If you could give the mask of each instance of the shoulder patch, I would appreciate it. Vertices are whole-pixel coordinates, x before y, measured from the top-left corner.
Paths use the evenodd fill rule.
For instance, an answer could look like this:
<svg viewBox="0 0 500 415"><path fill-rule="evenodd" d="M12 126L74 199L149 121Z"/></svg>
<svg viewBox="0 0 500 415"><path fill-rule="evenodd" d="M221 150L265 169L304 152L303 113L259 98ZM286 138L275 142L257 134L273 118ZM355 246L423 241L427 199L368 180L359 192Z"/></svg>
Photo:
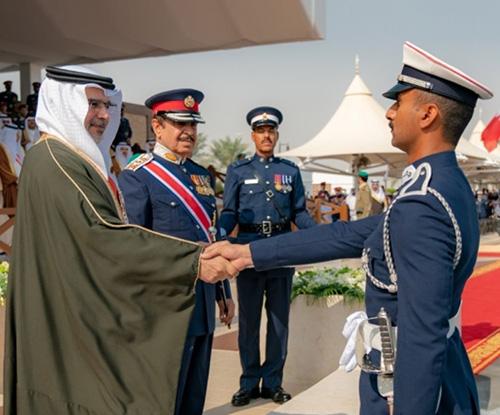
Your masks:
<svg viewBox="0 0 500 415"><path fill-rule="evenodd" d="M125 167L126 170L130 170L135 171L152 160L154 156L150 153L145 153L143 154L142 154L131 162Z"/></svg>
<svg viewBox="0 0 500 415"><path fill-rule="evenodd" d="M280 158L276 158L280 161L293 167L298 168L298 166L293 162L287 159L279 157Z"/></svg>
<svg viewBox="0 0 500 415"><path fill-rule="evenodd" d="M201 169L208 175L210 174L207 168L196 162L192 159L188 158L189 162L190 162L197 167Z"/></svg>
<svg viewBox="0 0 500 415"><path fill-rule="evenodd" d="M404 184L399 192L398 197L402 196L425 195L428 193L428 189L429 185L432 175L432 169L430 163L423 163L417 167L408 181L408 183Z"/></svg>
<svg viewBox="0 0 500 415"><path fill-rule="evenodd" d="M235 167L237 167L249 164L252 160L254 158L250 157L245 157L245 158L238 160L234 162L233 162L231 166L234 168Z"/></svg>

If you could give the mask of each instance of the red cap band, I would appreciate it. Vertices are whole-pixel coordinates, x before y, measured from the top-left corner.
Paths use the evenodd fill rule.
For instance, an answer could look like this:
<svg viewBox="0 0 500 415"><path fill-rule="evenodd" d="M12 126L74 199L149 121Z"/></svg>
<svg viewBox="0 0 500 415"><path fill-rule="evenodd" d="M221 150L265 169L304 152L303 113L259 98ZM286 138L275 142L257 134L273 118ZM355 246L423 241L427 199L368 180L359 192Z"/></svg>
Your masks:
<svg viewBox="0 0 500 415"><path fill-rule="evenodd" d="M185 100L177 100L171 101L161 102L153 104L152 109L155 114L161 111L169 112L182 111L199 112L198 107L198 103L194 102L193 106L189 107L185 106Z"/></svg>

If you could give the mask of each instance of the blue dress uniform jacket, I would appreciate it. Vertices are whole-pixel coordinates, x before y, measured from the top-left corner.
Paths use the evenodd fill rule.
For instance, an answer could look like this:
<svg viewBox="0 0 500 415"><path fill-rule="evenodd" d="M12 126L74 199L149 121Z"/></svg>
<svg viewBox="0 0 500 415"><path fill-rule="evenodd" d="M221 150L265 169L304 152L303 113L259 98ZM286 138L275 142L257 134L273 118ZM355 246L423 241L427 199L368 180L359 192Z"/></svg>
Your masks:
<svg viewBox="0 0 500 415"><path fill-rule="evenodd" d="M256 155L236 162L228 168L224 192L224 208L221 214L220 227L228 234L238 225L239 229L237 239L238 243L243 243L290 231L290 223L294 222L300 229L316 225L313 219L306 212L304 190L299 169L292 162L276 157L265 159ZM285 361L287 352L289 310L293 268L275 268L270 271L259 272L253 269L241 271L237 281L239 308L239 334L238 338L241 362L243 371L240 381L241 388L248 390L257 387L262 379L262 386L271 389L281 386ZM266 359L262 366L259 345L259 333L264 294L266 298L265 306L268 318L268 328L266 338Z"/></svg>
<svg viewBox="0 0 500 415"><path fill-rule="evenodd" d="M123 196L129 221L156 231L192 241L207 241L206 234L182 205L178 198L163 185L144 168L147 163L136 159L135 164L143 164L135 170L129 169L123 170L118 179ZM219 286L208 284L200 280L196 284L196 299L195 306L188 330L178 389L178 399L176 413L191 414L201 413L205 397L213 333L215 329L215 302L223 297ZM208 179L210 175L206 169L189 159L181 165L169 162L157 154L141 156L142 160L155 160L172 173L195 194L208 214L212 218L216 208L215 196L207 194L196 193L196 184L192 180L192 175ZM224 290L227 298L231 298L229 283L226 279L224 283Z"/></svg>
<svg viewBox="0 0 500 415"><path fill-rule="evenodd" d="M278 224L284 221L289 223L293 222L299 228L307 228L316 224L306 211L304 189L299 168L293 163L285 159L271 156L268 160L255 155L233 163L228 169L224 192L224 208L221 214L220 227L230 234L237 224L259 224L265 221L270 221L274 224ZM255 232L245 233L240 230L237 241L243 243L264 237ZM283 219L275 207L275 202L284 217ZM268 190L273 191L273 196L269 197Z"/></svg>
<svg viewBox="0 0 500 415"><path fill-rule="evenodd" d="M459 166L454 152L441 152L414 162L415 171L397 192L406 194L396 201L390 212L389 223L390 247L397 278L398 291L393 293L379 287L371 278L367 278L366 291L366 308L368 317L376 316L381 307L385 308L398 329L394 385L394 414L417 415L445 414L462 415L479 414L477 389L467 355L458 330L448 335L449 321L459 310L463 288L472 271L476 260L479 242L479 231L472 190ZM384 216L380 215L351 223L338 222L297 233L251 243L252 255L256 269L262 270L285 265L309 263L338 258L359 257L365 248L370 273L381 283L391 285L386 251L383 242ZM386 401L377 393L376 376L362 373L360 380L361 414L388 414ZM461 243L457 239L452 219L441 202L428 188L435 189L445 199L454 215L461 234ZM456 265L457 244L461 252ZM423 164L428 164L431 169L418 169Z"/></svg>

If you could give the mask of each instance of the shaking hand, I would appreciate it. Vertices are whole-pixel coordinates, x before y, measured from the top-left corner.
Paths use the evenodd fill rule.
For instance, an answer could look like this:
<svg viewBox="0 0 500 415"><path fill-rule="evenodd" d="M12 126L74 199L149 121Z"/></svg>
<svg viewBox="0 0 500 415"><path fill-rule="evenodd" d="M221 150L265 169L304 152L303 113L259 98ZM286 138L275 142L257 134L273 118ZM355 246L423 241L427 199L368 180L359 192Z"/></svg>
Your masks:
<svg viewBox="0 0 500 415"><path fill-rule="evenodd" d="M232 266L233 266L239 271L253 266L253 263L249 244L244 245L232 244L227 241L222 241L210 245L204 250L201 256L203 260L210 260L218 257L222 257L230 261Z"/></svg>
<svg viewBox="0 0 500 415"><path fill-rule="evenodd" d="M200 268L198 277L203 281L209 283L215 283L219 281L223 280L227 278L233 278L237 276L240 270L234 266L230 261L220 256L205 257L202 255L200 263Z"/></svg>

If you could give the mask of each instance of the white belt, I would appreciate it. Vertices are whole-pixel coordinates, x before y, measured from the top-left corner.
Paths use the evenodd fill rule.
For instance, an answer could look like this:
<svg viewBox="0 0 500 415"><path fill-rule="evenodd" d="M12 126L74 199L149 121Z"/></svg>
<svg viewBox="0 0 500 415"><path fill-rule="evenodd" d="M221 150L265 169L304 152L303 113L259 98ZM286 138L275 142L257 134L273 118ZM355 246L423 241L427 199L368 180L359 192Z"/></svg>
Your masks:
<svg viewBox="0 0 500 415"><path fill-rule="evenodd" d="M362 322L367 319L365 312L356 312L348 316L342 335L347 338L347 344L340 358L339 365L349 372L356 367L355 343L360 324L363 331L363 338L366 340L365 347L367 354L372 348L381 352L380 326L370 323L361 325ZM457 328L459 329L460 325L461 306L455 315L448 320L449 326L447 334L447 339L451 338ZM397 335L397 327L393 327L393 337L396 341Z"/></svg>

